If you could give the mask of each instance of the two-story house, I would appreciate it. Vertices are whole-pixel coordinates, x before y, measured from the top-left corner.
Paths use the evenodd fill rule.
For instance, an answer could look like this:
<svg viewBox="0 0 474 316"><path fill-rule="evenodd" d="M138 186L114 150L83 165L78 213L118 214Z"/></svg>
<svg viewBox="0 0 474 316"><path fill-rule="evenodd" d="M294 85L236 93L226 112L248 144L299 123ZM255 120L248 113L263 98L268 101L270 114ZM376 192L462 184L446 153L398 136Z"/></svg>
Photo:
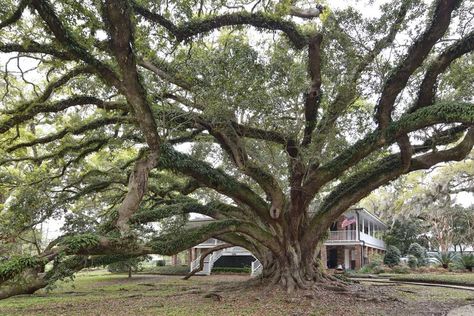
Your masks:
<svg viewBox="0 0 474 316"><path fill-rule="evenodd" d="M370 255L377 253L382 254L385 250L385 245L382 239L382 234L386 229L386 225L377 217L361 207L347 211L338 220L333 223L328 232L328 237L320 251L319 255L324 266L329 269L335 269L339 267L345 269L358 269L369 262ZM204 267L202 271L197 274L209 275L214 267L251 267L251 274L256 276L261 270L261 266L257 259L248 251L241 247L230 247L213 253L207 256L204 261ZM190 263L190 271L199 265L200 256L206 249L211 248L223 243L222 241L212 238L188 250L188 260L186 261ZM194 226L201 225L213 219L208 218L192 219L189 225Z"/></svg>

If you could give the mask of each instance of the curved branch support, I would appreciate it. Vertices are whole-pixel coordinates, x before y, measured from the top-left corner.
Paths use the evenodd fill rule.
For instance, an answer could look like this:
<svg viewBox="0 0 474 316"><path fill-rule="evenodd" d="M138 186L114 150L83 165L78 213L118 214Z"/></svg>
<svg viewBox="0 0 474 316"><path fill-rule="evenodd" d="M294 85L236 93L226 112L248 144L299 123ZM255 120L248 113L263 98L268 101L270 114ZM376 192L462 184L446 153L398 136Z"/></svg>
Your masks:
<svg viewBox="0 0 474 316"><path fill-rule="evenodd" d="M157 165L159 154L156 150L147 154L136 162L133 170L129 178L128 189L127 193L118 210L119 217L116 222L116 226L120 231L122 235L127 235L129 232L129 227L128 223L133 214L137 212L144 195L146 193L148 185L148 180L149 172Z"/></svg>
<svg viewBox="0 0 474 316"><path fill-rule="evenodd" d="M191 277L202 270L204 267L204 262L206 257L211 254L217 251L228 248L233 247L233 245L229 244L222 244L224 245L219 245L215 247L208 249L201 254L201 257L199 262L199 266L191 271L185 276L181 279L185 280L189 279Z"/></svg>

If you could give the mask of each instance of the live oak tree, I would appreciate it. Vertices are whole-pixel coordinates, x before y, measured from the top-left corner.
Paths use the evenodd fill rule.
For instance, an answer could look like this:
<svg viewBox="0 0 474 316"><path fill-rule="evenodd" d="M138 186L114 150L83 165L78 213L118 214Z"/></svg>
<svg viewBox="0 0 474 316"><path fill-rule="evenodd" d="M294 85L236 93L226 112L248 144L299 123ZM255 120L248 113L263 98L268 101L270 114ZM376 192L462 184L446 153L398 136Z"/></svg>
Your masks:
<svg viewBox="0 0 474 316"><path fill-rule="evenodd" d="M4 243L14 240L17 234L51 218L70 217L64 235L50 243L40 255L13 257L0 265L0 299L22 293L31 293L81 269L153 253L171 255L213 237L247 248L263 263L263 279L288 289L306 288L329 279L322 270L316 255L332 221L370 192L406 173L429 168L443 161L462 160L474 145L472 82L472 59L474 40L471 2L457 0L423 1L395 1L384 4L373 18L375 6L337 9L323 3L308 5L303 1L139 1L111 0L57 1L25 0L2 2L0 38L4 74L0 121L2 196L0 240ZM216 220L207 225L191 228L183 224L189 213L208 215ZM166 220L168 229L156 230L147 223ZM43 269L48 262L54 263L51 271ZM455 67L457 76L449 76Z"/></svg>

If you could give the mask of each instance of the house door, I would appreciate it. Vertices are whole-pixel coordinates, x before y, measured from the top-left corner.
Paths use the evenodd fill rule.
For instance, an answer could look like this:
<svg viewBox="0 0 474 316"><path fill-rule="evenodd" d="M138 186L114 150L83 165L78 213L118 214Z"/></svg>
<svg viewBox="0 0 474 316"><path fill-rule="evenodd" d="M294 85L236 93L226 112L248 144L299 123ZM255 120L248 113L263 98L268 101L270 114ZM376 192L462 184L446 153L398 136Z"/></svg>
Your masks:
<svg viewBox="0 0 474 316"><path fill-rule="evenodd" d="M329 248L328 251L328 260L327 265L328 269L333 269L337 268L337 249L335 248Z"/></svg>

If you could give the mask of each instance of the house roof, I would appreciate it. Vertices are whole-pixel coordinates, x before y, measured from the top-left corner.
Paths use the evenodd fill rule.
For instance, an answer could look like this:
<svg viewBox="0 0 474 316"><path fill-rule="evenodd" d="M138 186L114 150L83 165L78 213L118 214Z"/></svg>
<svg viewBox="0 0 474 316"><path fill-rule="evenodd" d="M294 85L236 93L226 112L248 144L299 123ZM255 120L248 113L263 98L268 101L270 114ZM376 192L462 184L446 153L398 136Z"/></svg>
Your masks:
<svg viewBox="0 0 474 316"><path fill-rule="evenodd" d="M362 213L370 217L375 221L381 225L385 228L387 228L387 226L379 217L372 213L367 210L368 209L362 208L353 208L347 211L354 211L360 213Z"/></svg>

